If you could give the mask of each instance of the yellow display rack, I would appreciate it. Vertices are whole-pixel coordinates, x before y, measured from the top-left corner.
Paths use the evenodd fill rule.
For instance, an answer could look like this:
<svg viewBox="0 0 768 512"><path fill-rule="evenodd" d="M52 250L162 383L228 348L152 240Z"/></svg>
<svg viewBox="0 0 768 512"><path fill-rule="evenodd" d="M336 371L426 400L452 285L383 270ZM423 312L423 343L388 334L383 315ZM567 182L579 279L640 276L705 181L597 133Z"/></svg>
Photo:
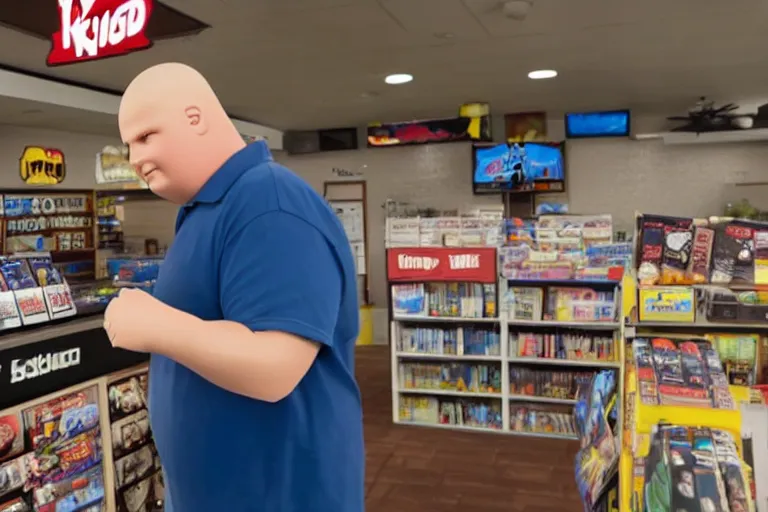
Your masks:
<svg viewBox="0 0 768 512"><path fill-rule="evenodd" d="M626 337L632 337L638 334L627 329L627 319L637 318L638 304L638 288L633 275L626 275L622 283L622 332L625 336L623 340L622 353L621 382L623 397L621 440L621 452L619 462L619 511L624 512L642 512L642 498L644 486L644 467L643 460L649 453L651 439L654 427L660 423L692 427L704 426L730 432L736 442L738 451L742 454L741 435L741 415L739 404L750 401L750 388L739 386L728 386L737 408L732 410L678 406L648 405L642 404L639 396L632 353L628 349ZM694 333L663 333L651 327L644 328L640 324L637 328L641 334L675 337L692 336L701 337Z"/></svg>

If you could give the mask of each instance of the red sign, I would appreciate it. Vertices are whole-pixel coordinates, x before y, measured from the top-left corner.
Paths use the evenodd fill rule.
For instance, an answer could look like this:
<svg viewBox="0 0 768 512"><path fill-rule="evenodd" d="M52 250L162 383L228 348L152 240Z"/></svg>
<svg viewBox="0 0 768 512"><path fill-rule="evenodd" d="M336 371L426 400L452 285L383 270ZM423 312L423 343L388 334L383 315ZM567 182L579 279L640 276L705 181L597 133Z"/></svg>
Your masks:
<svg viewBox="0 0 768 512"><path fill-rule="evenodd" d="M421 248L395 248L387 250L388 280L393 281L458 281L484 283L493 283L497 282L496 261L496 248L433 248L423 247Z"/></svg>
<svg viewBox="0 0 768 512"><path fill-rule="evenodd" d="M53 66L93 60L120 55L149 48L153 44L144 33L153 8L153 0L58 0L60 20L59 30L52 37L52 47L47 59L47 65Z"/></svg>

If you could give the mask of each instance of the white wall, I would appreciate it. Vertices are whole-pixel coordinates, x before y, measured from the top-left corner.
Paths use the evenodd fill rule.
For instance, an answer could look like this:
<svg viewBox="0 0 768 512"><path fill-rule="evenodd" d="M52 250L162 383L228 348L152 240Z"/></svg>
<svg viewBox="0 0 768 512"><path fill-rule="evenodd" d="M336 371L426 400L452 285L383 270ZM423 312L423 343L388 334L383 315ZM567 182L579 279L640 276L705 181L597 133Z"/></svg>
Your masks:
<svg viewBox="0 0 768 512"><path fill-rule="evenodd" d="M80 134L49 130L43 130L5 125L0 125L0 187L7 188L21 188L25 186L19 175L19 159L26 146L40 146L62 150L67 168L67 175L60 187L65 188L95 188L95 169L96 155L104 146L117 144L121 141L114 138Z"/></svg>
<svg viewBox="0 0 768 512"><path fill-rule="evenodd" d="M665 146L659 141L634 141L626 139L569 140L567 150L567 198L571 211L579 213L611 213L618 228L631 230L634 211L700 216L721 213L726 201L748 196L754 190L740 186L735 192L730 183L745 181L768 181L768 144L763 143L680 146ZM298 156L276 155L276 159L306 179L321 194L324 182L338 180L331 170L335 167L362 172L367 183L369 258L371 299L378 308L386 307L386 289L384 263L384 200L393 199L444 209L468 209L479 206L499 204L499 196L473 196L471 186L471 152L468 144L457 143L397 148L385 148ZM63 186L74 188L93 188L95 153L106 144L117 142L109 138L0 126L0 187L22 187L18 174L18 159L25 145L50 145L63 151L68 164L68 176ZM127 231L134 231L141 237L155 237L168 244L172 237L176 207L161 201L146 201L129 207ZM550 123L550 139L562 138L562 124ZM376 325L377 337L386 337L386 323ZM642 129L656 129L655 123L645 120ZM497 131L502 123L495 123Z"/></svg>

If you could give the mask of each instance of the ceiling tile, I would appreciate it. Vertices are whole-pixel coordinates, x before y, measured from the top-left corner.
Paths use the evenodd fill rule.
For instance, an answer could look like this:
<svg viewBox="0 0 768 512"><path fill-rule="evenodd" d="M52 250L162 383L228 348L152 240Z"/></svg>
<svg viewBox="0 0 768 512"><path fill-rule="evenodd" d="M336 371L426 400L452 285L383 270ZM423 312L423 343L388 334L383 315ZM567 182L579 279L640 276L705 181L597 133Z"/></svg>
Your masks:
<svg viewBox="0 0 768 512"><path fill-rule="evenodd" d="M470 10L459 0L379 0L382 6L401 25L412 35L424 37L434 40L451 40L484 39L489 36Z"/></svg>

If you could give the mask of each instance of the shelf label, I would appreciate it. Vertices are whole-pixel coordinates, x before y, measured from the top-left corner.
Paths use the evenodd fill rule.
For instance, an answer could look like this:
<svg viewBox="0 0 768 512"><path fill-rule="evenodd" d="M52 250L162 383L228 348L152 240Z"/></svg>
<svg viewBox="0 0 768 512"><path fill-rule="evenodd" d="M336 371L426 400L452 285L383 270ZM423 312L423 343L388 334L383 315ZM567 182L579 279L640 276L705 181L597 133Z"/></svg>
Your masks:
<svg viewBox="0 0 768 512"><path fill-rule="evenodd" d="M496 283L496 248L454 248L432 247L418 247L416 248L392 248L387 251L388 277L389 281L460 281L486 283Z"/></svg>

